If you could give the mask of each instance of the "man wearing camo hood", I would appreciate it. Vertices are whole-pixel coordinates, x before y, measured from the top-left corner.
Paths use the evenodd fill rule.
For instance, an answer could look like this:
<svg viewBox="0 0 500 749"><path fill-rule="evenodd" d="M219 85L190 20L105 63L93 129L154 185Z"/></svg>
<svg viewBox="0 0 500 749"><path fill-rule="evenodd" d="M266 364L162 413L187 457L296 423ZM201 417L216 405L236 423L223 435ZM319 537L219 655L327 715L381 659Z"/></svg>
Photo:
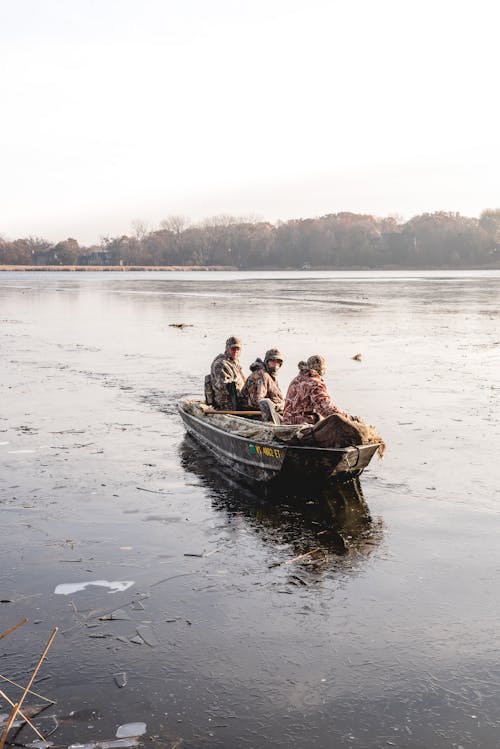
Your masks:
<svg viewBox="0 0 500 749"><path fill-rule="evenodd" d="M306 362L302 361L298 363L299 373L291 382L287 392L283 416L284 424L312 424L335 413L347 415L334 405L328 393L323 377L326 371L326 361L324 357L318 354L308 358Z"/></svg>
<svg viewBox="0 0 500 749"><path fill-rule="evenodd" d="M284 406L284 398L277 381L277 375L283 362L283 356L278 349L274 348L267 351L263 362L259 357L250 367L251 373L245 383L242 393L242 397L246 402L250 409L262 409L267 421L270 407L272 412L282 415ZM262 408L261 401L267 399L269 405Z"/></svg>
<svg viewBox="0 0 500 749"><path fill-rule="evenodd" d="M224 353L219 354L212 363L210 377L213 394L213 405L216 410L236 410L241 403L241 392L245 382L245 378L243 370L239 362L239 358L242 346L241 339L232 336L227 339Z"/></svg>

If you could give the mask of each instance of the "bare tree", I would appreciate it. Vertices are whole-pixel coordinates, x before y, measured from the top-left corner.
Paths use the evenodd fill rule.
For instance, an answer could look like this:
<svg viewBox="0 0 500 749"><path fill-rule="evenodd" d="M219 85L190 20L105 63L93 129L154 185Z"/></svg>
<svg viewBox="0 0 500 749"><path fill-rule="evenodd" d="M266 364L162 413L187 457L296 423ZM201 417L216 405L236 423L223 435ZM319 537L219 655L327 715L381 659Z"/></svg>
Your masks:
<svg viewBox="0 0 500 749"><path fill-rule="evenodd" d="M190 226L190 219L182 215L171 215L159 222L160 228L166 231L169 231L176 235L180 235L184 231Z"/></svg>
<svg viewBox="0 0 500 749"><path fill-rule="evenodd" d="M131 226L135 237L137 240L142 241L148 233L148 224L140 219L137 219L132 222Z"/></svg>

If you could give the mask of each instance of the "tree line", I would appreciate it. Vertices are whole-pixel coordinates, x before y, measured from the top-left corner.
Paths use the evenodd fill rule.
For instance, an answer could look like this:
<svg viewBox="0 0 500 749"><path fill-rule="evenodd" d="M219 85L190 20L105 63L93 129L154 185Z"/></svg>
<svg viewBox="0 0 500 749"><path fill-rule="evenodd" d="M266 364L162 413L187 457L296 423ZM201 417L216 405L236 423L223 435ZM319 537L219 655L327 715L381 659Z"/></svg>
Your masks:
<svg viewBox="0 0 500 749"><path fill-rule="evenodd" d="M170 216L152 231L137 221L130 235L102 238L100 245L81 246L76 239L69 238L54 244L42 238L32 237L9 240L0 237L0 265L194 266L204 267L217 266L245 269L264 268L467 268L473 267L500 268L500 209L484 210L478 218L467 217L455 212L422 213L404 222L393 217L379 218L371 215L342 212L314 218L296 219L274 224L262 221L236 218L231 216L218 216L196 224L181 216Z"/></svg>

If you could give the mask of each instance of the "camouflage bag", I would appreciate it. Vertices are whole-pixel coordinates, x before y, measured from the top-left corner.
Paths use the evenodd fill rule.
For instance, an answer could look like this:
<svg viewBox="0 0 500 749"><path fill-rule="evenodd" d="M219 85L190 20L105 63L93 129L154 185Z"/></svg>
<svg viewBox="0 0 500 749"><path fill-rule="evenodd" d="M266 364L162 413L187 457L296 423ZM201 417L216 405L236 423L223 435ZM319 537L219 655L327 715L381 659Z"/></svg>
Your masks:
<svg viewBox="0 0 500 749"><path fill-rule="evenodd" d="M341 448L366 444L375 442L379 443L379 455L383 455L385 444L375 428L364 423L358 417L354 418L338 413L321 420L315 426L303 430L299 438L301 444L319 447Z"/></svg>
<svg viewBox="0 0 500 749"><path fill-rule="evenodd" d="M204 383L205 403L209 406L214 406L215 400L214 391L213 391L211 375L209 374L205 376Z"/></svg>

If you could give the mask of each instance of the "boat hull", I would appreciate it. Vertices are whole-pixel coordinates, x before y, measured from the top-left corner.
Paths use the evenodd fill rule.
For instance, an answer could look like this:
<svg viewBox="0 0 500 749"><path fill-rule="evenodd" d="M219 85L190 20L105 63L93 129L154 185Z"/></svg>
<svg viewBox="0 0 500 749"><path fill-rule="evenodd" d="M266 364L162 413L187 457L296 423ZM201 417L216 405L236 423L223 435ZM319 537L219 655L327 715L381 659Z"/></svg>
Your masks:
<svg viewBox="0 0 500 749"><path fill-rule="evenodd" d="M345 478L359 475L368 464L379 447L378 443L344 448L322 448L290 445L282 443L274 444L264 443L235 435L212 425L206 418L200 418L184 410L179 403L178 409L187 431L233 473L253 482L265 483L281 481L298 483L305 482L322 483L332 478Z"/></svg>

